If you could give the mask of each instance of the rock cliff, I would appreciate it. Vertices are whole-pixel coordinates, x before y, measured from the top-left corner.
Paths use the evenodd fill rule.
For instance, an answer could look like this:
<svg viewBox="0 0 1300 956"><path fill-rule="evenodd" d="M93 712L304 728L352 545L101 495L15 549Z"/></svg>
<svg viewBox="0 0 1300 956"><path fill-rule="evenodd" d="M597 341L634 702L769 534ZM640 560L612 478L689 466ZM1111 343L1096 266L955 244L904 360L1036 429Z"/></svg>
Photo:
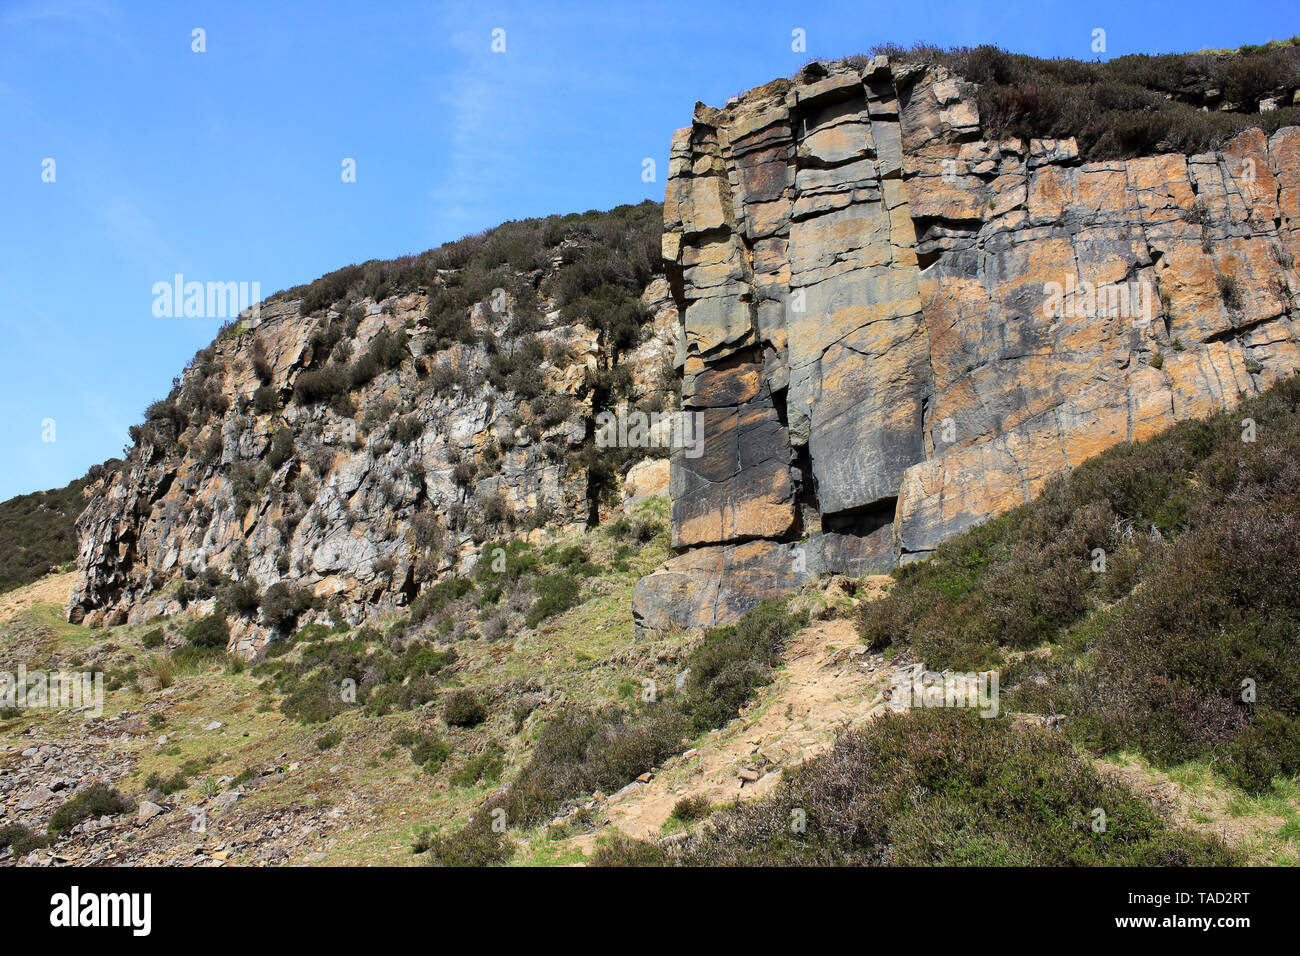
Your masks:
<svg viewBox="0 0 1300 956"><path fill-rule="evenodd" d="M71 620L92 626L143 620L190 605L207 612L218 598L231 616L232 649L251 654L278 631L313 617L357 621L406 606L429 584L472 567L487 540L579 530L610 512L627 467L636 468L628 493L639 497L656 491L652 461L626 457L618 470L592 448L593 419L605 404L673 402L671 360L677 319L664 277L649 274L658 257L659 211L656 203L606 214L604 241L575 216L540 222L541 236L505 237L500 255L479 253L482 236L464 240L473 255L419 261L394 281L384 271L401 263L354 268L271 298L201 351L165 400L150 408L122 467L100 477L78 526L78 576L67 611ZM521 272L505 256L539 258L539 268ZM543 247L521 253L526 240ZM637 250L652 241L653 255Z"/></svg>
<svg viewBox="0 0 1300 956"><path fill-rule="evenodd" d="M681 553L638 585L634 610L640 627L713 626L821 571L881 571L924 556L945 539L1034 496L1047 480L1116 443L1142 439L1180 420L1220 410L1294 372L1300 361L1295 322L1300 224L1300 128L1242 132L1216 152L1082 163L1074 140L983 139L975 86L938 66L902 64L878 56L863 64L811 64L797 77L750 90L718 110L698 103L692 125L674 135L662 247L681 331L677 344L684 410L698 416L704 432L699 455L675 450L671 464L673 546Z"/></svg>
<svg viewBox="0 0 1300 956"><path fill-rule="evenodd" d="M659 209L521 224L407 261L354 266L273 298L199 354L166 400L151 408L122 467L101 477L79 525L79 573L68 616L94 624L141 619L190 604L243 606L232 626L235 648L250 653L308 612L355 620L408 606L428 584L468 570L491 539L576 530L599 522L615 502L671 491L673 560L638 584L634 611L640 628L716 625L820 572L879 572L927 555L943 540L1034 496L1050 478L1118 442L1143 439L1177 421L1230 407L1300 366L1294 322L1300 218L1300 129L1245 130L1213 152L1084 163L1074 139L993 138L979 116L979 88L944 67L876 58L806 66L796 78L762 85L717 109L698 104L692 126L675 134L662 219L662 256L633 249L659 236ZM622 402L649 412L676 409L675 383L696 440L674 450L668 474L645 441L602 443L600 418Z"/></svg>

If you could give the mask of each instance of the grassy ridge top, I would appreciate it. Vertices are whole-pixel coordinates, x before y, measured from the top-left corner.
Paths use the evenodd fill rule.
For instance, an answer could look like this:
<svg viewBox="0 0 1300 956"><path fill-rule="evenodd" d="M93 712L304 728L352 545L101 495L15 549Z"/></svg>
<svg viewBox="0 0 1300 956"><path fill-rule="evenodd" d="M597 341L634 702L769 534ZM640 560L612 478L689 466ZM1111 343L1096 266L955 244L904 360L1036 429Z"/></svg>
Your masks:
<svg viewBox="0 0 1300 956"><path fill-rule="evenodd" d="M1046 59L1011 53L990 45L948 49L928 45L879 47L871 51L901 62L921 62L942 66L981 86L978 99L983 135L987 138L1077 138L1081 158L1091 161L1130 158L1164 152L1198 153L1212 150L1242 130L1257 126L1267 135L1282 127L1300 124L1300 107L1292 105L1292 97L1300 86L1300 36L1234 51L1152 55L1134 54L1094 62L1072 59ZM1274 99L1278 108L1261 113L1261 100Z"/></svg>

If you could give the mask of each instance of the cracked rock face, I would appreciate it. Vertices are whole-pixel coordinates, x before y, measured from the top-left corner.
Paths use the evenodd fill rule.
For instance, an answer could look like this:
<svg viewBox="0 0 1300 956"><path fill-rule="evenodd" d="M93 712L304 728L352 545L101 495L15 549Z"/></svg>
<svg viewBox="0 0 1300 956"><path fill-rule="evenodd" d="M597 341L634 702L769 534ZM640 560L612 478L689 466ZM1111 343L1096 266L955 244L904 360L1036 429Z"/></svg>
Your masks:
<svg viewBox="0 0 1300 956"><path fill-rule="evenodd" d="M682 553L638 585L634 610L641 627L706 626L730 621L762 600L822 571L878 572L926 555L944 540L1035 496L1048 479L1117 443L1144 439L1180 420L1217 412L1293 373L1300 363L1294 316L1300 284L1300 128L1246 131L1214 153L1080 164L1074 140L981 141L975 86L939 68L890 63L880 56L863 67L815 64L794 81L776 80L715 109L697 104L693 124L674 136L665 207L664 255L681 327L677 358L683 381L683 409L703 414L702 455L675 452L671 466L673 543Z"/></svg>
<svg viewBox="0 0 1300 956"><path fill-rule="evenodd" d="M78 521L78 578L67 609L71 620L93 626L134 622L181 610L176 587L186 575L210 569L265 590L283 580L329 602L352 624L405 607L423 584L471 569L485 540L512 533L517 536L580 531L592 520L588 475L579 458L594 410L586 373L603 359L599 335L582 323L565 323L553 309L536 336L548 350L540 368L544 398L560 411L544 420L520 395L494 387L485 375L490 357L482 343L437 349L425 321L426 294L416 292L353 304L363 314L344 343L358 356L382 333L398 337L401 361L348 393L351 408L341 411L325 400L304 405L292 398L295 386L313 367L313 336L324 320L343 321L339 308L303 316L297 299L271 299L237 334L219 338L205 364L185 370L187 387L197 375L221 398L216 413L178 436L140 442L121 466L89 490L89 505ZM677 326L665 279L658 278L640 296L649 317L642 345L620 357L632 370L633 398L657 392L662 366L671 358ZM231 617L231 651L253 655L275 631L265 620ZM470 316L476 332L505 340L514 305L499 313L480 303ZM266 386L280 397L275 410L258 410L257 354L264 356ZM269 455L281 431L291 437L281 455ZM642 495L661 491L641 469ZM485 513L490 504L509 516L508 524ZM211 598L190 604L201 614L212 611Z"/></svg>

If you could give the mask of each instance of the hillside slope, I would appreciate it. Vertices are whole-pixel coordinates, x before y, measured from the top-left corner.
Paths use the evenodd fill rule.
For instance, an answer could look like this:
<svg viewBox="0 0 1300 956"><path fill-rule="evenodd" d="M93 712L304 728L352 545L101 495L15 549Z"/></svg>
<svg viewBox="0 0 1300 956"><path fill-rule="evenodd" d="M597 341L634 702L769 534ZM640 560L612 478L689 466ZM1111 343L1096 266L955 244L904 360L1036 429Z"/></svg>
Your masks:
<svg viewBox="0 0 1300 956"><path fill-rule="evenodd" d="M88 483L88 478L80 478L62 488L22 495L0 502L0 593L36 580L49 572L53 568L72 561L77 555L76 521L85 506L84 491Z"/></svg>
<svg viewBox="0 0 1300 956"><path fill-rule="evenodd" d="M382 612L368 625L308 624L267 647L254 666L227 652L225 615L189 612L97 631L62 621L59 607L17 595L0 624L0 654L29 668L101 671L108 678L102 715L24 707L0 712L0 802L11 824L0 832L0 862L197 864L352 863L603 863L1136 864L1293 863L1300 859L1300 788L1297 784L1297 515L1300 511L1300 380L1289 379L1228 413L1117 447L1050 484L1037 499L942 545L930 559L897 570L883 595L880 579L820 581L788 601L771 601L727 627L636 640L627 610L635 581L669 553L665 500L649 498L620 518L541 545L489 540L471 574L447 576L403 610ZM1001 674L1000 717L921 706L899 694L901 677L988 667Z"/></svg>

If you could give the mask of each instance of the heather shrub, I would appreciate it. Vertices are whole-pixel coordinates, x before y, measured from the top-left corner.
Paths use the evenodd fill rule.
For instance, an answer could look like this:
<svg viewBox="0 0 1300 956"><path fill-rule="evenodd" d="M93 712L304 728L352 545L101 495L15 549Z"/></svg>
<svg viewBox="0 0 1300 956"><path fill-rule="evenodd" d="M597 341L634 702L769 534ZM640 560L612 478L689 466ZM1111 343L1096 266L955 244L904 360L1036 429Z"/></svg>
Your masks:
<svg viewBox="0 0 1300 956"><path fill-rule="evenodd" d="M0 593L31 582L48 573L52 567L62 565L76 558L77 546L75 523L84 506L82 491L92 476L88 475L61 488L21 495L0 503Z"/></svg>
<svg viewBox="0 0 1300 956"><path fill-rule="evenodd" d="M582 585L577 577L567 572L556 572L538 575L534 580L534 589L536 597L525 618L528 627L534 628L550 617L562 613L578 604Z"/></svg>
<svg viewBox="0 0 1300 956"><path fill-rule="evenodd" d="M12 823L0 827L0 849L10 848L14 855L14 859L19 859L29 854L34 850L46 847L50 844L51 840L49 836L37 833L22 824Z"/></svg>
<svg viewBox="0 0 1300 956"><path fill-rule="evenodd" d="M1233 54L1214 53L1118 56L1102 62L1036 58L986 46L945 50L924 44L909 48L887 46L874 49L899 61L939 64L980 85L978 103L983 139L1075 137L1084 161L1128 158L1172 151L1189 155L1216 149L1241 130L1257 126L1267 135L1300 122L1300 108L1288 106L1262 113L1257 110L1260 98L1283 90L1288 97L1300 84L1300 40L1294 39L1265 47L1245 47ZM1205 94L1212 88L1221 90L1223 98L1202 112ZM1225 101L1237 108L1226 113L1215 108Z"/></svg>
<svg viewBox="0 0 1300 956"><path fill-rule="evenodd" d="M711 804L707 796L699 795L682 798L675 803L670 818L684 822L692 822L707 817L711 808Z"/></svg>
<svg viewBox="0 0 1300 956"><path fill-rule="evenodd" d="M607 842L599 846L590 859L589 865L595 867L641 867L672 866L674 861L667 851L656 843L634 839L615 829L615 832Z"/></svg>
<svg viewBox="0 0 1300 956"><path fill-rule="evenodd" d="M689 738L732 720L760 686L771 680L772 668L790 636L806 623L806 616L786 614L787 601L774 599L761 605L732 626L710 630L684 663L690 675L680 695L669 694L633 709L614 706L597 709L566 707L543 727L524 767L507 789L488 800L468 827L444 840L481 840L474 828L486 826L494 809L502 810L510 826L527 826L553 816L566 801L600 790L613 792L682 750Z"/></svg>
<svg viewBox="0 0 1300 956"><path fill-rule="evenodd" d="M504 808L511 825L534 824L553 814L565 800L600 789L611 793L680 749L684 723L669 707L660 707L643 716L613 707L593 712L570 708L543 727L529 760L504 797L488 804Z"/></svg>
<svg viewBox="0 0 1300 956"><path fill-rule="evenodd" d="M325 275L304 289L300 307L301 314L305 316L330 306L344 298L352 287L360 281L364 274L362 267L357 265L350 265Z"/></svg>
<svg viewBox="0 0 1300 956"><path fill-rule="evenodd" d="M165 777L157 771L152 772L146 776L143 785L146 790L157 790L165 796L182 791L188 786L188 781L183 771L179 770L170 777Z"/></svg>
<svg viewBox="0 0 1300 956"><path fill-rule="evenodd" d="M503 864L513 855L513 847L501 833L494 831L487 826L476 826L470 825L448 836L430 836L426 842L427 861L430 865L456 867L480 867Z"/></svg>
<svg viewBox="0 0 1300 956"><path fill-rule="evenodd" d="M220 589L218 598L223 606L241 617L253 617L257 613L261 603L262 597L255 581L248 579L232 582Z"/></svg>
<svg viewBox="0 0 1300 956"><path fill-rule="evenodd" d="M416 624L420 623L444 609L449 604L463 597L473 589L473 583L469 579L458 577L451 577L424 588L410 605L411 623Z"/></svg>
<svg viewBox="0 0 1300 956"><path fill-rule="evenodd" d="M1098 753L1135 749L1161 766L1210 757L1227 777L1249 791L1265 789L1272 779L1300 774L1300 761L1290 735L1300 714L1300 380L1290 378L1230 412L1202 421L1186 421L1143 443L1119 445L1049 484L1037 499L943 544L930 559L895 571L896 583L887 597L861 607L862 640L877 649L903 645L931 668L965 670L1004 666L1012 653L1049 645L1053 652L1016 659L1001 675L1005 707L1064 716L1071 738ZM1243 441L1242 420L1256 422L1257 440Z"/></svg>
<svg viewBox="0 0 1300 956"><path fill-rule="evenodd" d="M487 709L472 690L457 690L448 695L442 707L442 717L449 726L463 727L475 726L486 720L488 715Z"/></svg>
<svg viewBox="0 0 1300 956"><path fill-rule="evenodd" d="M262 614L267 624L279 631L288 632L295 629L298 618L311 608L314 599L310 590L296 587L282 581L274 584L267 588L261 604Z"/></svg>
<svg viewBox="0 0 1300 956"><path fill-rule="evenodd" d="M498 780L504 768L504 752L499 745L492 743L487 746L483 752L472 758L450 776L449 780L452 785L462 787L469 787L481 782L492 784Z"/></svg>
<svg viewBox="0 0 1300 956"><path fill-rule="evenodd" d="M1236 855L1216 840L1170 827L1145 800L1113 779L1104 777L1058 735L1037 728L1015 729L1006 718L987 720L970 711L936 709L886 716L841 737L831 751L786 774L773 796L718 811L673 851L616 845L595 860L601 864L643 865L670 861L692 865L815 865L1154 866L1223 865L1237 862ZM1107 816L1104 831L1092 827L1093 808L1102 808Z"/></svg>
<svg viewBox="0 0 1300 956"><path fill-rule="evenodd" d="M770 682L774 669L788 641L807 621L807 614L789 614L787 608L788 602L781 599L768 599L733 624L710 630L690 656L683 708L697 734L718 727L732 719L757 688Z"/></svg>
<svg viewBox="0 0 1300 956"><path fill-rule="evenodd" d="M413 761L429 774L436 774L451 754L451 748L433 732L405 729L395 733L392 738L394 743L407 748Z"/></svg>
<svg viewBox="0 0 1300 956"><path fill-rule="evenodd" d="M191 622L187 627L185 633L186 642L197 648L223 648L228 644L230 637L229 626L224 612L219 607L214 613Z"/></svg>
<svg viewBox="0 0 1300 956"><path fill-rule="evenodd" d="M132 808L131 802L117 791L102 783L98 782L81 791L61 805L52 815L48 824L48 832L55 834L68 829L88 818L125 813Z"/></svg>

